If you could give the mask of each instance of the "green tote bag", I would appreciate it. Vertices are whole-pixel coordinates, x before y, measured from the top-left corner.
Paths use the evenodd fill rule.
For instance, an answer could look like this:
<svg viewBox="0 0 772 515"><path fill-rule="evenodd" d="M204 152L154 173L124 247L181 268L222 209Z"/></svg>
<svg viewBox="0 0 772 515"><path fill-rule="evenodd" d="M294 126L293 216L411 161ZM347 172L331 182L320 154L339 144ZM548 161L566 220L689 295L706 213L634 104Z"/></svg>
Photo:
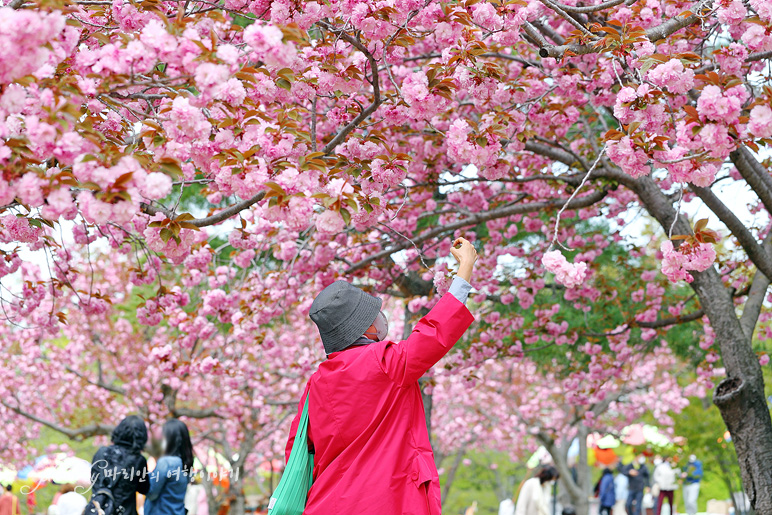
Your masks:
<svg viewBox="0 0 772 515"><path fill-rule="evenodd" d="M307 437L308 419L308 396L307 396L299 423L295 439L291 450L289 459L280 481L270 500L268 515L302 515L306 505L309 490L313 481L313 454L308 451Z"/></svg>

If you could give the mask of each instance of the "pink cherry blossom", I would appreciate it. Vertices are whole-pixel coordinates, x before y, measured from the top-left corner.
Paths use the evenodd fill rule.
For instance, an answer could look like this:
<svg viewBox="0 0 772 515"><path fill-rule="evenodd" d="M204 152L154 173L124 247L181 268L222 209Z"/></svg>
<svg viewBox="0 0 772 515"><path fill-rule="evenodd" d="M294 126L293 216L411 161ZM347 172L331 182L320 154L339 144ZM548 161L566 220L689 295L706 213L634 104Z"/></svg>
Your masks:
<svg viewBox="0 0 772 515"><path fill-rule="evenodd" d="M316 218L316 228L319 232L327 234L334 234L342 231L345 227L345 222L339 213L331 210L326 210Z"/></svg>
<svg viewBox="0 0 772 515"><path fill-rule="evenodd" d="M556 280L568 288L574 288L582 284L586 278L587 272L587 263L570 264L560 251L554 250L546 253L542 259L542 263L546 269L556 275Z"/></svg>
<svg viewBox="0 0 772 515"><path fill-rule="evenodd" d="M189 142L195 140L207 139L211 129L211 125L199 108L192 106L188 98L181 96L177 96L172 103L172 108L169 114L169 121L164 123L164 127L172 138L182 142Z"/></svg>
<svg viewBox="0 0 772 515"><path fill-rule="evenodd" d="M697 109L700 114L710 120L723 121L729 123L735 121L740 112L740 109L744 100L741 95L733 95L726 92L722 91L720 87L713 85L708 85L703 90L697 102Z"/></svg>
<svg viewBox="0 0 772 515"><path fill-rule="evenodd" d="M772 137L772 108L764 105L759 105L754 107L750 112L750 118L748 123L747 130L755 137L759 138Z"/></svg>
<svg viewBox="0 0 772 515"><path fill-rule="evenodd" d="M670 92L678 94L685 94L694 87L694 72L690 69L685 69L682 62L677 59L672 59L667 62L652 68L648 73L648 79L658 86L663 87L667 87Z"/></svg>
<svg viewBox="0 0 772 515"><path fill-rule="evenodd" d="M620 166L622 170L634 177L641 177L649 174L650 170L647 165L648 159L645 153L641 149L636 149L628 136L624 136L621 140L608 142L607 147L607 154L612 161Z"/></svg>
<svg viewBox="0 0 772 515"><path fill-rule="evenodd" d="M14 55L7 54L0 62L0 84L6 84L25 75L31 74L46 63L49 57L53 57L50 46L46 49L46 45L51 43L62 37L65 29L66 18L60 12L49 12L35 11L26 9L18 10L6 6L0 8L0 47L7 49L14 49Z"/></svg>
<svg viewBox="0 0 772 515"><path fill-rule="evenodd" d="M662 272L667 278L673 282L684 280L691 283L694 279L688 271L703 271L713 265L716 257L716 253L713 245L705 243L699 243L695 245L689 245L683 244L676 250L670 240L667 240L661 244L661 250L663 254L662 267Z"/></svg>
<svg viewBox="0 0 772 515"><path fill-rule="evenodd" d="M166 197L172 189L172 180L166 174L158 172L154 172L149 174L148 174L144 181L144 185L142 191L144 196L150 199L158 199Z"/></svg>

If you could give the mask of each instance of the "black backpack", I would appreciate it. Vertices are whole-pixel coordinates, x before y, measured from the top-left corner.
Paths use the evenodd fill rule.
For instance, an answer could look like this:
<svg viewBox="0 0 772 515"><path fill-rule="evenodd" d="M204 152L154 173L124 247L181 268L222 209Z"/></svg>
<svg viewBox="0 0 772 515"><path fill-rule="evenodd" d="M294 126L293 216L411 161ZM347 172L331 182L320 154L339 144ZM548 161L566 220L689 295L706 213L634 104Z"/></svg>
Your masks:
<svg viewBox="0 0 772 515"><path fill-rule="evenodd" d="M84 511L84 515L122 515L125 510L122 499L117 497L121 497L121 471L126 470L129 456L125 450L118 446L113 445L105 448L99 460L95 461L92 467L99 474L92 486L93 490L92 496Z"/></svg>
<svg viewBox="0 0 772 515"><path fill-rule="evenodd" d="M114 497L112 493L109 489L102 489L95 491L84 510L84 515L120 515L124 510L123 506L117 506L117 510Z"/></svg>

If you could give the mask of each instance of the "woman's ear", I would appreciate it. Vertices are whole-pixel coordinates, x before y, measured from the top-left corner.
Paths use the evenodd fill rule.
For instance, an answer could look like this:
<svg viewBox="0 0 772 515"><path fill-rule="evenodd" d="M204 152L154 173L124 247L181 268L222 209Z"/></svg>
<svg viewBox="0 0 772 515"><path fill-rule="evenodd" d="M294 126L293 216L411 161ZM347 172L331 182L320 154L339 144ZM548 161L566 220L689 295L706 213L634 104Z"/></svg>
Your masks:
<svg viewBox="0 0 772 515"><path fill-rule="evenodd" d="M373 324L364 332L363 336L373 340L378 341L377 330Z"/></svg>

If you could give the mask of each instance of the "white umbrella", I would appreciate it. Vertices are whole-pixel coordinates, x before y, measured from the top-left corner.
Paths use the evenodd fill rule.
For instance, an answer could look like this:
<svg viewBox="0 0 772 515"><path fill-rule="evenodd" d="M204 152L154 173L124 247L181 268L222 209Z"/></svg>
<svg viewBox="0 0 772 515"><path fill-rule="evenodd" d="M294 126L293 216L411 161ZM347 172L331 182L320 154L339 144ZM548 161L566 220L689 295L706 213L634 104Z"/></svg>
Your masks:
<svg viewBox="0 0 772 515"><path fill-rule="evenodd" d="M17 476L17 472L14 468L2 465L0 465L0 484L5 485L13 483Z"/></svg>
<svg viewBox="0 0 772 515"><path fill-rule="evenodd" d="M86 486L91 485L91 479L92 469L91 464L86 460L76 457L67 457L58 465L51 476L52 481L59 484L74 484Z"/></svg>

